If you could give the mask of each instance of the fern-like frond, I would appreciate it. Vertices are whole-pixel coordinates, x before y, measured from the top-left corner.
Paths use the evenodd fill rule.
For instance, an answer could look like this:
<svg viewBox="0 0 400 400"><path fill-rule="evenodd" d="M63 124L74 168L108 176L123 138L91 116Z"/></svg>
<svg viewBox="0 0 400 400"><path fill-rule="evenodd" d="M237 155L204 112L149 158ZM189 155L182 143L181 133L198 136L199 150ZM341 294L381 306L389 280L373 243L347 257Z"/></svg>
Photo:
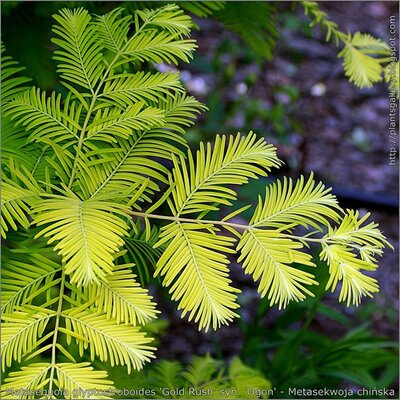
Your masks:
<svg viewBox="0 0 400 400"><path fill-rule="evenodd" d="M238 247L241 252L239 259L243 264L246 273L252 274L255 280L260 279L258 290L262 296L268 295L271 304L278 304L279 308L286 307L289 301L293 300L297 301L304 300L306 294L312 296L306 285L317 284L312 274L292 267L291 264L296 263L310 266L314 266L309 255L300 251L304 245L285 236L282 231L290 231L296 226L312 226L320 230L320 225L328 225L328 218L334 221L339 219L339 208L335 197L321 183L315 184L312 173L307 181L302 177L295 183L290 179L284 178L283 183L279 181L267 186L264 200L260 195L258 204L249 224L241 238ZM264 230L260 228L276 228L277 230Z"/></svg>
<svg viewBox="0 0 400 400"><path fill-rule="evenodd" d="M385 246L391 247L391 245L379 229L377 224L373 222L364 225L370 214L360 218L358 213L347 209L347 213L337 228L328 227L328 232L324 237L322 249L320 257L328 262L329 268L330 278L325 289L330 289L334 291L338 283L342 282L339 301L346 301L348 306L351 304L358 305L362 296L372 297L372 293L380 291L376 279L362 274L361 270L370 271L374 271L378 267L376 259L376 255L381 256Z"/></svg>
<svg viewBox="0 0 400 400"><path fill-rule="evenodd" d="M357 32L352 36L349 34L343 50L337 55L343 58L343 66L345 71L345 75L349 77L349 81L362 88L367 88L382 80L383 68L378 57L387 56L389 52L386 44L380 40L368 34L364 34Z"/></svg>
<svg viewBox="0 0 400 400"><path fill-rule="evenodd" d="M144 363L149 361L154 357L153 352L156 349L148 344L153 340L146 337L145 333L141 332L138 327L123 325L118 325L115 320L110 319L105 315L98 314L78 309L72 309L65 312L64 316L66 325L66 333L70 343L72 337L78 335L86 339L85 341L78 339L77 340L81 357L85 350L89 348L91 360L97 356L102 361L109 361L111 366L118 365L126 365L129 374L132 368L138 370L142 369ZM72 331L72 335L68 333Z"/></svg>
<svg viewBox="0 0 400 400"><path fill-rule="evenodd" d="M113 255L123 243L122 236L127 235L127 224L121 217L126 215L126 209L122 206L115 203L93 199L83 201L69 191L68 197L55 195L51 198L40 201L34 208L35 216L34 222L39 226L46 224L47 226L41 230L37 236L42 236L49 238L48 243L58 242L54 248L63 258L66 273L71 275L71 282L80 285L85 285L105 279L106 275L111 274L113 267Z"/></svg>
<svg viewBox="0 0 400 400"><path fill-rule="evenodd" d="M50 139L57 142L67 139L78 139L78 132L81 128L79 122L80 107L75 107L75 103L69 104L67 102L62 110L61 99L61 95L54 92L47 98L45 91L41 92L39 88L32 87L31 90L25 92L8 103L4 108L6 115L9 115L16 124L24 126L26 130L30 132L28 141L43 141L43 139Z"/></svg>
<svg viewBox="0 0 400 400"><path fill-rule="evenodd" d="M222 362L218 360L214 359L208 354L204 357L194 356L193 358L188 366L186 371L182 374L192 387L200 387L208 382L212 380L212 378L222 366Z"/></svg>
<svg viewBox="0 0 400 400"><path fill-rule="evenodd" d="M358 306L362 296L372 297L372 293L379 292L379 286L376 279L363 274L361 270L369 271L373 271L377 268L369 262L359 259L353 252L351 247L343 245L331 244L333 245L324 245L320 255L329 265L330 278L327 284L326 288L334 291L339 281L341 281L342 285L339 297L339 302L346 301L348 306L351 304Z"/></svg>
<svg viewBox="0 0 400 400"><path fill-rule="evenodd" d="M369 34L357 32L350 39L352 45L355 46L361 50L361 49L367 54L376 54L387 55L389 49L387 44L380 39L376 38Z"/></svg>
<svg viewBox="0 0 400 400"><path fill-rule="evenodd" d="M260 197L250 224L227 222L251 206L237 207L220 221L203 220L206 214L231 205L238 196L233 187L264 175L281 164L274 147L253 135L217 136L215 143L201 144L196 154L189 152L184 133L205 106L187 94L176 73L157 73L155 63L189 62L197 45L190 37L192 21L173 3L151 10L141 9L146 2L135 2L133 19L120 8L93 19L85 9L63 9L55 18L55 56L64 91L48 93L34 87L24 90L28 79L18 76L22 70L9 56L2 57L3 102L2 141L2 235L8 237L2 256L2 367L11 370L3 386L3 397L57 399L56 390L65 398L112 398L115 390L105 371L95 371L85 358L126 367L129 374L154 358L154 348L147 332L160 333L166 321L154 321L158 313L151 295L136 280L139 274L141 279L154 267L154 276L163 282L182 314L206 331L231 322L238 314L237 292L229 277L229 256L239 251L244 270L254 278L262 295L280 307L313 295L311 285L317 284L309 270L315 264L305 250L309 243L322 243L321 257L329 264L328 290L341 285L340 300L358 304L362 295L370 296L379 289L375 279L361 273L377 269L377 259L389 244L375 223L369 223L357 213L348 211L343 217L335 199L323 185L302 177L296 183L288 179L268 186L265 199ZM235 388L242 392L242 386L269 390L271 386L265 378L235 359L226 373L223 364L208 356L194 359L185 374L178 363L162 363L155 370L158 375L136 380L160 387ZM277 33L272 4L207 3L187 2L181 5L205 14L215 13L233 30L238 31L255 50L269 57ZM314 17L344 45L343 55L346 71L358 85L377 82L378 69L388 61L387 45L367 34L344 35L314 3L306 3ZM309 227L329 229L315 238L313 232L300 236ZM173 215L153 213L167 202ZM150 218L169 222L161 229L151 226ZM29 359L50 360L46 364L27 364ZM14 364L23 362L24 366L16 373ZM357 67L360 61L369 60L362 70ZM236 237L221 234L220 229L226 229ZM25 230L14 232L20 224Z"/></svg>
<svg viewBox="0 0 400 400"><path fill-rule="evenodd" d="M51 367L51 363L35 363L24 366L22 366L20 370L11 372L5 380L5 382L2 386L2 398L11 399L32 399L37 398L34 393L37 388L44 387L48 382L50 378L48 377Z"/></svg>
<svg viewBox="0 0 400 400"><path fill-rule="evenodd" d="M385 68L385 80L388 84L389 90L391 94L395 94L395 96L398 100L400 97L400 78L399 80L400 72L400 61L395 62L391 61Z"/></svg>
<svg viewBox="0 0 400 400"><path fill-rule="evenodd" d="M209 142L206 147L202 142L195 161L189 151L187 161L181 156L179 162L174 158L174 168L170 177L170 182L175 184L169 204L174 215L178 215L209 210L218 210L218 204L231 205L231 200L235 200L237 195L234 190L227 187L227 185L238 185L247 183L250 178L257 178L257 176L265 176L271 167L278 166L280 162L276 155L276 150L272 145L268 145L263 139L256 140L256 135L251 132L246 136L230 136L228 140L225 136L217 136L213 149Z"/></svg>
<svg viewBox="0 0 400 400"><path fill-rule="evenodd" d="M23 165L19 165L11 158L5 166L7 173L3 172L3 179L1 185L2 192L1 201L1 211L2 215L1 222L1 234L4 239L10 227L17 231L17 223L26 229L31 225L28 216L32 208L40 198L40 196L43 192L41 188L33 176Z"/></svg>
<svg viewBox="0 0 400 400"><path fill-rule="evenodd" d="M33 313L24 311L15 311L11 314L2 314L2 333L1 338L2 360L2 370L5 366L9 367L12 363L13 360L21 362L23 356L31 352L37 345L38 340L46 327L49 320L55 313L50 310L45 310L46 312L42 311Z"/></svg>
<svg viewBox="0 0 400 400"><path fill-rule="evenodd" d="M62 49L57 51L56 49L54 59L59 62L57 72L60 72L62 78L89 90L94 95L96 85L104 72L105 68L102 58L102 54L103 46L96 29L96 25L91 22L91 16L84 8L74 9L75 10L63 9L52 17L59 23L53 26L53 31L58 37L51 40Z"/></svg>
<svg viewBox="0 0 400 400"><path fill-rule="evenodd" d="M130 39L126 47L126 49L122 54L127 61L140 62L148 61L158 63L171 63L177 65L179 60L181 60L188 63L192 57L192 54L196 47L195 40L189 39L177 39L168 32L159 32L156 30L145 30L134 36Z"/></svg>
<svg viewBox="0 0 400 400"><path fill-rule="evenodd" d="M87 137L88 140L102 140L110 142L116 142L116 137L120 137L126 139L132 135L133 131L141 131L164 125L164 113L159 109L151 107L144 107L144 102L137 102L128 106L123 110L113 107L103 108L97 112L88 128Z"/></svg>
<svg viewBox="0 0 400 400"><path fill-rule="evenodd" d="M299 301L304 300L307 295L313 296L312 292L307 289L305 285L309 285L318 284L311 273L306 272L291 266L291 264L296 263L309 266L315 266L309 254L299 251L303 248L303 244L289 239L285 237L279 232L270 230L252 229L247 229L241 238L237 249L242 251L238 261L243 263L243 267L246 273L252 275L255 281L260 280L258 290L263 298L265 295L270 301L271 305L278 304L279 309L287 306L288 302L292 300Z"/></svg>
<svg viewBox="0 0 400 400"><path fill-rule="evenodd" d="M178 91L182 91L183 88L180 82L178 73L163 73L159 72L155 73L140 71L133 74L122 74L113 76L106 81L103 91L99 96L100 99L105 99L114 105L123 108L139 101L151 101L157 103L164 100L165 96L173 96Z"/></svg>
<svg viewBox="0 0 400 400"><path fill-rule="evenodd" d="M163 285L170 287L170 291L173 300L179 301L178 309L183 309L182 317L189 313L189 321L194 320L199 325L199 330L203 328L207 331L211 327L215 330L222 324L226 324L238 316L233 310L239 307L236 301L236 294L239 290L230 286L229 272L227 266L229 261L224 253L232 253L232 245L235 240L229 237L216 234L216 230L212 225L174 222L163 228L157 247L165 243L169 243L166 249L157 264L155 275L164 276Z"/></svg>
<svg viewBox="0 0 400 400"><path fill-rule="evenodd" d="M173 4L169 4L160 8L151 10L147 9L143 10L137 10L136 14L143 20L147 27L153 28L156 27L162 30L168 31L173 36L189 36L192 25L191 18L180 9L178 5Z"/></svg>
<svg viewBox="0 0 400 400"><path fill-rule="evenodd" d="M49 139L42 140L49 145L44 147L35 164L35 169L37 174L43 174L43 168L45 178L48 184L46 187L47 191L50 192L51 177L58 179L56 181L60 182L61 186L68 184L72 171L75 154L66 148L72 144L71 142L61 145L60 145Z"/></svg>
<svg viewBox="0 0 400 400"><path fill-rule="evenodd" d="M176 93L175 95L167 98L163 102L159 102L156 106L165 112L165 125L161 128L151 130L152 133L157 133L164 136L169 134L171 132L179 135L171 135L171 139L179 142L180 135L186 134L185 128L192 126L197 115L206 109L207 109L203 104L196 100L193 96L189 96L185 93ZM186 145L186 141L181 140L182 144Z"/></svg>
<svg viewBox="0 0 400 400"><path fill-rule="evenodd" d="M15 164L24 166L37 181L46 181L45 173L48 166L46 160L46 156L51 154L51 148L42 145L42 143L28 143L29 134L22 125L16 126L10 117L3 114L1 120L1 162L3 170L6 173L11 162L15 162Z"/></svg>
<svg viewBox="0 0 400 400"><path fill-rule="evenodd" d="M103 46L108 49L116 53L122 52L124 46L127 40L128 33L132 19L130 15L122 17L124 10L123 8L117 8L106 14L101 16L97 16L95 22L98 34Z"/></svg>
<svg viewBox="0 0 400 400"><path fill-rule="evenodd" d="M151 226L150 232L145 231L141 232L139 222L136 225L136 232L131 234L129 237L124 238L127 251L126 255L124 255L124 259L128 262L133 262L135 265L135 270L138 274L142 285L149 282L150 278L150 274L149 269L155 269L158 260L165 249L162 247L153 248L159 238L160 232L156 226Z"/></svg>
<svg viewBox="0 0 400 400"><path fill-rule="evenodd" d="M47 161L47 157L52 154L52 149L47 146L42 146L33 144L29 144L29 149L31 153L32 158L26 157L27 161L26 163L20 162L22 164L27 165L27 168L36 181L45 184L49 183L54 176L53 170ZM49 191L48 186L43 189Z"/></svg>
<svg viewBox="0 0 400 400"><path fill-rule="evenodd" d="M12 312L18 306L31 303L33 299L42 293L46 293L59 283L61 279L55 279L55 274L61 270L61 266L50 258L48 254L41 254L38 252L30 254L22 254L19 252L13 252L4 250L2 256L2 265L1 274L2 288L1 299L2 311L7 314Z"/></svg>
<svg viewBox="0 0 400 400"><path fill-rule="evenodd" d="M113 149L114 157L111 161L103 161L102 151L90 143L88 143L93 150L91 154L87 152L87 157L81 155L79 163L80 173L79 182L87 197L105 193L114 193L115 197L123 192L133 196L131 189L142 185L149 179L144 194L151 194L160 189L156 181L167 182L168 169L160 162L152 157L170 160L173 154L183 154L177 145L179 144L186 145L186 140L182 136L185 132L184 128L193 125L195 116L203 110L204 106L191 96L188 96L184 93L177 93L175 97L170 97L156 106L164 112L164 126L141 132L133 132L128 140L119 141ZM151 201L148 197L142 198Z"/></svg>
<svg viewBox="0 0 400 400"><path fill-rule="evenodd" d="M143 325L152 319L156 317L157 312L155 308L155 303L151 301L152 297L148 294L148 290L144 289L135 281L135 276L129 268L129 265L119 265L114 267L113 271L101 285L92 284L85 288L86 297L90 299L96 299L93 307L100 312L106 314L107 318L113 318L118 324L123 323L135 326L139 324Z"/></svg>
<svg viewBox="0 0 400 400"><path fill-rule="evenodd" d="M162 360L155 365L154 370L155 370L153 382L155 387L163 387L172 389L182 387L182 368L178 361L174 361Z"/></svg>
<svg viewBox="0 0 400 400"><path fill-rule="evenodd" d="M28 88L24 85L32 80L31 79L23 76L19 76L20 72L25 70L27 68L19 66L18 62L14 61L11 56L3 55L5 48L3 44L1 46L1 99L2 105L6 104L8 101L27 89Z"/></svg>
<svg viewBox="0 0 400 400"><path fill-rule="evenodd" d="M381 64L389 61L389 47L383 41L368 34L357 32L353 35L349 33L345 34L339 30L337 23L330 20L326 12L322 11L319 7L318 3L313 1L301 1L306 15L313 19L310 26L320 25L321 31L326 30L326 41L333 40L337 47L341 41L344 45L344 47L337 57L343 58L343 65L346 77L357 86L361 88L369 88L374 84L382 80L384 70Z"/></svg>
<svg viewBox="0 0 400 400"><path fill-rule="evenodd" d="M94 370L89 362L75 364L69 363L58 363L56 367L57 377L55 382L58 387L63 389L66 393L65 399L78 399L92 398L107 399L112 398L115 391L112 381L107 379L107 372L103 371Z"/></svg>
<svg viewBox="0 0 400 400"><path fill-rule="evenodd" d="M1 161L2 165L7 165L11 159L13 159L28 166L32 165L34 162L30 154L36 150L32 148L32 142L27 149L27 139L28 135L23 126L15 126L15 124L10 117L3 114L1 120Z"/></svg>
<svg viewBox="0 0 400 400"><path fill-rule="evenodd" d="M258 204L249 225L256 227L273 227L285 230L298 225L306 226L310 225L319 229L319 225L328 225L328 218L337 221L339 217L338 211L340 211L335 195L330 194L330 189L326 189L321 182L317 184L313 179L313 173L306 182L302 175L295 184L292 179L284 177L283 184L280 180L267 186L264 201L260 195Z"/></svg>
<svg viewBox="0 0 400 400"><path fill-rule="evenodd" d="M18 186L18 185L6 182L2 182L1 211L2 216L1 221L1 234L3 238L6 238L8 230L11 228L17 231L17 223L27 229L30 225L30 221L28 218L28 214L31 210L31 206L38 200L38 193Z"/></svg>
<svg viewBox="0 0 400 400"><path fill-rule="evenodd" d="M374 222L370 222L366 225L363 224L370 218L370 213L366 213L361 219L358 211L348 210L337 229L328 226L329 230L325 238L328 239L340 242L343 244L349 243L356 244L358 250L361 250L364 246L376 250L377 254L381 254L381 249L387 246L392 248L392 245L388 242L386 238L378 228L378 224Z"/></svg>
<svg viewBox="0 0 400 400"><path fill-rule="evenodd" d="M36 165L38 154L33 150L33 157L37 156L36 157L35 166L34 164L31 171L22 163L11 158L8 163L4 166L5 173L3 177L3 181L19 187L27 189L33 193L40 194L44 192L41 186L34 176L35 173L38 168L38 165ZM29 168L31 166L29 162L28 164Z"/></svg>
<svg viewBox="0 0 400 400"><path fill-rule="evenodd" d="M153 193L160 189L156 181L166 182L166 177L168 173L168 169L160 162L152 159L150 157L170 158L171 156L169 151L172 146L168 146L158 135L147 132L141 132L126 140L119 142L120 147L113 147L114 157L111 161L102 161L102 158L93 157L93 159L83 156L80 157L78 178L81 190L83 190L85 198L94 197L98 195L104 196L107 195L115 201L120 198L130 200L144 184L145 188L143 195L139 198L149 200L151 199L145 195ZM93 153L98 153L95 149Z"/></svg>

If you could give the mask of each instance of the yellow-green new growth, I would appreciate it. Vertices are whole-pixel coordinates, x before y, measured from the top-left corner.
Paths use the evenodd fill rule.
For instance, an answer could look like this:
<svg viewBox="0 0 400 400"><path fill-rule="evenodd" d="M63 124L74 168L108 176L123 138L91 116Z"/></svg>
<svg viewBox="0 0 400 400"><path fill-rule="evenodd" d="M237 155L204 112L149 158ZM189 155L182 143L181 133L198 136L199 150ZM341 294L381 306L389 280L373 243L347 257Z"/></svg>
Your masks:
<svg viewBox="0 0 400 400"><path fill-rule="evenodd" d="M152 339L141 329L158 315L151 295L135 281L137 274L148 267L147 260L155 265L154 276L159 276L182 312L201 329L215 329L239 316L238 292L229 276L229 264L234 255L258 285L258 291L280 308L313 295L311 287L318 283L312 272L315 265L308 245L315 242L323 247L319 257L328 262L330 277L327 290L342 285L339 300L358 305L362 296L369 296L378 290L377 281L361 272L376 270L378 257L389 244L374 222L366 224L367 217L352 211L343 212L328 189L311 177L272 183L260 197L249 223L236 223L231 220L253 205L235 209L236 187L263 176L281 165L274 147L254 134L218 135L213 143L201 143L195 154L187 150L185 130L205 107L186 93L177 73L148 72L142 63L189 61L196 46L188 37L192 21L174 4L153 10L137 11L133 18L119 8L103 16L92 17L85 9L63 9L55 17L55 58L66 93L47 93L38 88L24 86L30 80L19 76L21 69L8 57L2 57L2 141L2 236L8 240L2 255L2 357L3 370L15 363L25 362L20 370L11 372L5 380L3 397L13 397L12 389L22 389L21 398L32 398L30 391L44 388L52 399L56 389L82 393L94 388L112 391L113 385L102 371L95 371L82 356L138 370L155 356ZM229 209L222 219L211 219L210 213ZM163 204L169 211L155 213ZM165 223L159 230L154 220ZM144 234L139 221L144 221Z"/></svg>
<svg viewBox="0 0 400 400"><path fill-rule="evenodd" d="M337 47L341 41L343 48L338 54L338 58L343 58L343 66L345 74L355 85L361 88L368 88L381 81L385 73L385 69L384 64L389 64L391 60L389 46L381 40L369 34L357 32L353 35L350 33L345 33L339 30L338 24L330 20L328 14L320 9L318 3L313 1L301 1L306 15L313 19L309 26L320 25L321 31L325 31L326 41L333 41Z"/></svg>

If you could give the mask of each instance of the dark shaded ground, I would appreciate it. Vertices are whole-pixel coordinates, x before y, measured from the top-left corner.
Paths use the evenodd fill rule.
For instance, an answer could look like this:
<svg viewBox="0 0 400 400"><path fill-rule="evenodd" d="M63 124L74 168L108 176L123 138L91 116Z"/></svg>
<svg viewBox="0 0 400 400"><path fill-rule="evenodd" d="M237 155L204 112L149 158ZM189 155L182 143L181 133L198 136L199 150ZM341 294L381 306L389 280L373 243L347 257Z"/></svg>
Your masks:
<svg viewBox="0 0 400 400"><path fill-rule="evenodd" d="M295 176L312 171L328 185L361 193L378 195L382 198L396 200L398 196L398 159L395 167L389 165L388 118L388 106L387 89L383 82L367 90L361 90L350 84L344 74L334 46L325 43L317 28L313 30L313 36L307 35L307 19L303 17L302 10L298 8L295 12L299 17L299 29L286 29L284 20L280 21L281 35L275 50L275 59L260 64L248 62L240 49L234 57L228 52L219 55L222 66L220 74L205 71L204 63L215 63L215 53L220 52L220 43L230 40L238 50L244 45L230 33L222 30L220 25L212 20L198 20L201 29L192 35L198 40L197 62L190 65L184 75L188 89L210 107L209 99L218 100L226 105L218 133L255 130L259 134L264 134L268 141L277 144L279 156L288 164L285 174ZM162 339L158 352L160 357L188 360L192 354L215 353L216 346L227 357L240 351L243 339L237 323L220 329L217 333L205 334L197 331L194 325L181 320L171 306L171 325ZM383 39L388 38L389 15L397 15L397 2L324 2L320 5L343 30L368 32ZM398 311L398 232L398 213L377 207L372 216L395 247L395 251L386 250L376 274L381 286L381 292L371 301L364 302L378 304L384 309L391 306ZM254 117L249 125L245 106L255 98L266 110L283 103L283 112L287 134L282 137L267 120ZM233 266L233 275L237 285L242 288L247 305L242 310L242 317L251 320L259 300L252 281L244 276L239 267ZM378 310L371 314L376 333L398 339L398 327ZM343 327L337 326L329 320L320 317L311 324L318 330L334 337L343 334ZM356 312L353 308L346 309L344 305L336 306L336 295L327 297L327 303L334 305L339 311L351 316ZM233 79L221 90L222 74L233 65L235 70ZM289 4L281 3L276 7L287 15L291 13ZM290 96L282 87L295 87L297 92L294 100ZM265 325L270 326L274 321L274 311L269 313ZM246 84L249 75L256 76L256 85ZM350 202L351 208L359 208L359 204ZM203 117L203 122L207 128L210 121ZM216 90L220 90L221 97L213 95ZM242 105L235 108L235 101Z"/></svg>

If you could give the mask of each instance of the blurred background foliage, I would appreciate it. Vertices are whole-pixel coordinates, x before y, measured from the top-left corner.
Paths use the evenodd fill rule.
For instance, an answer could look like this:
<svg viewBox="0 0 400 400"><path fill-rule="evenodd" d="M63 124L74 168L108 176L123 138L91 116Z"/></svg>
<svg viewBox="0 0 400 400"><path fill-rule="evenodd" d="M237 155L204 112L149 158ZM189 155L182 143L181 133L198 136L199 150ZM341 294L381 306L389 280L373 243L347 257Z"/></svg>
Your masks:
<svg viewBox="0 0 400 400"><path fill-rule="evenodd" d="M159 337L159 361L145 367L145 372L127 376L122 368L108 369L118 388L200 387L234 388L239 381L253 378L252 385L260 389L258 398L272 397L268 389L275 388L272 398L290 398L288 389L293 387L312 388L343 388L398 389L398 305L393 299L399 294L388 289L379 299L367 302L357 309L338 306L328 295L323 299L323 285L315 288L315 298L291 305L284 311L271 309L267 299L259 300L254 287L234 265L232 269L233 278L248 286L241 295L242 318L233 325L215 333L197 333L193 325L181 320L168 305L165 290L150 276L161 249L153 250L148 244L157 240L158 232L152 230L150 243L144 240L144 234L139 230L127 244L129 260L135 262L142 282L153 282L153 290L164 315L169 315L170 319L153 322L148 328ZM285 174L297 175L314 166L318 157L314 150L324 151L320 143L328 143L333 138L325 136L315 147L310 130L314 119L320 119L322 125L332 123L329 112L314 103L314 109L310 112L307 98L323 104L322 97L329 103L336 95L337 102L357 104L362 96L381 98L386 89L382 83L370 92L361 91L344 82L336 93L326 94L342 72L332 63L335 53L309 26L309 22L295 2L197 2L183 1L178 4L194 17L195 27L193 34L200 44L193 63L181 66L181 78L189 91L210 108L187 134L191 144L214 137L216 133L255 130L266 132L269 140L277 144L286 165ZM63 7L84 7L96 14L103 14L118 6L125 6L128 10L156 7L164 3L143 1L109 2L58 1L44 2L5 1L1 3L2 17L2 38L9 54L26 66L35 84L45 89L59 88L51 55L53 48L50 41L52 20L50 16ZM382 150L374 148L375 139L364 127L354 124L345 130L346 138L339 136L333 139L365 158ZM304 92L304 82L295 82L309 55L322 59L313 72L306 68L306 73L318 75L308 92ZM239 195L244 204L253 201L264 186L256 182ZM315 272L327 280L327 266L320 264ZM329 132L336 132L344 127L336 123ZM342 105L338 104L336 119L340 118ZM144 398L162 397L158 391L154 396L137 396ZM362 398L386 398L373 394ZM391 213L388 217L396 225L396 218ZM355 93L348 103L347 92ZM346 150L342 147L334 148L333 152ZM170 69L165 65L159 65L160 70ZM390 275L386 273L380 279L387 279ZM396 240L397 233L392 233L392 240ZM397 253L388 262L396 261ZM313 160L307 163L307 155Z"/></svg>

